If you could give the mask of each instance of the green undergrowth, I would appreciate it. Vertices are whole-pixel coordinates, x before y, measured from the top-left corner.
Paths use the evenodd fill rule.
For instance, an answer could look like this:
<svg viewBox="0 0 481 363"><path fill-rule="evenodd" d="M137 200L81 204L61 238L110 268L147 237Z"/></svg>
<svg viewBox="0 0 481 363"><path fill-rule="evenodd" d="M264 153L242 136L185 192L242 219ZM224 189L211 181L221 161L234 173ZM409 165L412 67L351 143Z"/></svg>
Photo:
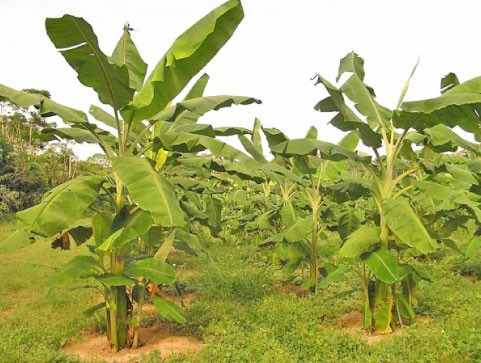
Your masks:
<svg viewBox="0 0 481 363"><path fill-rule="evenodd" d="M195 298L186 312L189 323L181 330L202 338L207 346L196 356L180 356L168 358L168 362L381 362L450 362L454 363L481 362L481 310L478 305L481 300L481 285L476 274L466 278L462 272L481 269L479 257L467 263L449 254L438 260L424 261L425 270L432 277L433 283L421 283L417 308L419 318L416 324L404 328L398 333L370 346L362 339L351 334L339 327L339 319L359 308L361 301L356 275L348 275L345 280L330 284L313 297L299 297L282 289L283 275L276 269L254 247L225 245L211 248L208 256L194 258L181 255L175 257L180 283L190 291L195 291ZM2 279L0 286L0 354L1 362L75 362L59 353L59 348L70 338L95 329L98 324L94 319L87 319L82 313L92 302L94 295L86 290L47 289L47 281L54 271L54 267L64 263L74 254L83 252L82 248L67 252L51 250L48 245L37 244L31 248L1 253L0 275ZM1 225L0 232L2 239L12 229L9 225ZM143 362L160 362L159 354L153 354Z"/></svg>

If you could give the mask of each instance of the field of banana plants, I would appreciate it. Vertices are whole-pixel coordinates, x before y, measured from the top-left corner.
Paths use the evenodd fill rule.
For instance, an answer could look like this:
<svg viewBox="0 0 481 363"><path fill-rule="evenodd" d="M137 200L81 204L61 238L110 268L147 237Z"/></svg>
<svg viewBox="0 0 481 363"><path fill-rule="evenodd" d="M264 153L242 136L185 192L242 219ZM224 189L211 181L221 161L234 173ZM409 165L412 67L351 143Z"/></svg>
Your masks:
<svg viewBox="0 0 481 363"><path fill-rule="evenodd" d="M207 122L209 112L232 107L244 107L261 103L262 96L208 95L209 76L201 71L232 36L244 15L240 0L228 0L181 34L147 75L147 65L134 43L130 27L126 25L111 56L101 50L92 25L74 14L45 20L46 34L60 55L75 72L80 83L98 95L98 103L83 111L58 103L42 94L18 90L0 83L0 96L15 105L35 109L45 118L60 117L64 126L45 126L38 137L99 145L107 160L103 173L78 176L48 191L37 205L21 211L2 225L0 247L0 361L5 362L374 362L481 362L481 253L481 77L461 81L454 72L440 78L440 91L429 99L405 101L417 64L407 76L394 109L379 104L373 86L365 81L364 59L353 51L341 58L337 74L316 74L312 81L320 96L314 110L331 115L330 123L311 126L302 138L291 138L279 128L267 128L258 118L242 127L215 127ZM322 139L322 129L335 128L345 136L337 144Z"/></svg>

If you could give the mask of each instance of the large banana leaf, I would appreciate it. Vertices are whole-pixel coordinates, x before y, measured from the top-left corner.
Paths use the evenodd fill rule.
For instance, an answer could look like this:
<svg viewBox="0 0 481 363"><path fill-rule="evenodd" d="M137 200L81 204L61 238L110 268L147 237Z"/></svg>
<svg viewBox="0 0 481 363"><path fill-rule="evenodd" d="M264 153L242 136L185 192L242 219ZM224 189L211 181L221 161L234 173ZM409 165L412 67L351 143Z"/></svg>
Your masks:
<svg viewBox="0 0 481 363"><path fill-rule="evenodd" d="M230 38L244 16L242 6L239 0L230 0L212 11L196 23L175 40L171 47L156 66L146 81L143 87L136 95L132 103L123 114L126 119L137 121L149 118L166 107L168 103L178 95L187 84L217 53Z"/></svg>
<svg viewBox="0 0 481 363"><path fill-rule="evenodd" d="M437 248L437 244L431 237L423 224L410 205L407 199L400 197L398 198L389 200L384 203L385 215L386 221L391 231L404 243L416 249L420 252L425 254L432 252Z"/></svg>
<svg viewBox="0 0 481 363"><path fill-rule="evenodd" d="M417 184L417 188L422 191L424 197L430 198L430 203L432 203L435 211L451 211L461 206L467 208L480 223L481 221L481 211L479 208L479 202L475 201L474 194L467 191L470 187L469 184L463 187L453 188L453 186L447 186L431 181L422 181Z"/></svg>
<svg viewBox="0 0 481 363"><path fill-rule="evenodd" d="M371 128L374 128L382 126L386 126L386 121L391 118L391 111L378 104L374 97L367 86L363 82L355 73L342 85L341 89L351 101L353 101L357 110L366 117Z"/></svg>
<svg viewBox="0 0 481 363"><path fill-rule="evenodd" d="M93 231L93 235L95 243L98 246L103 242L110 236L113 219L113 216L107 213L97 213L92 217L92 221L91 223Z"/></svg>
<svg viewBox="0 0 481 363"><path fill-rule="evenodd" d="M174 229L164 240L154 256L154 259L158 260L162 262L166 262L168 256L172 250L174 245L176 230Z"/></svg>
<svg viewBox="0 0 481 363"><path fill-rule="evenodd" d="M339 255L349 258L358 258L363 254L367 252L376 244L380 242L380 229L378 226L370 225L363 225L352 233L349 236L339 251Z"/></svg>
<svg viewBox="0 0 481 363"><path fill-rule="evenodd" d="M74 140L79 143L98 143L98 139L89 131L83 129L75 128L47 128L42 130L42 134L53 135L60 139ZM52 138L55 140L55 137Z"/></svg>
<svg viewBox="0 0 481 363"><path fill-rule="evenodd" d="M125 66L128 71L130 88L137 90L141 90L147 69L147 65L143 60L131 38L128 25L126 25L122 35L115 48L110 59L115 64L120 67Z"/></svg>
<svg viewBox="0 0 481 363"><path fill-rule="evenodd" d="M132 277L137 278L145 278L154 282L157 284L172 284L175 280L175 272L172 266L166 263L154 258L145 258L147 259L137 260L132 262L127 265L125 269L125 274Z"/></svg>
<svg viewBox="0 0 481 363"><path fill-rule="evenodd" d="M434 146L445 146L447 145L455 148L459 147L479 154L481 151L480 145L465 140L448 127L442 124L439 124L435 126L427 129L423 131L429 135L429 139L430 143Z"/></svg>
<svg viewBox="0 0 481 363"><path fill-rule="evenodd" d="M88 121L86 116L83 112L61 105L42 95L30 93L13 89L4 85L0 84L0 96L6 98L16 105L23 107L27 107L34 106L39 109L40 113L45 116L50 116L57 115L62 118L64 122L69 124L76 123L84 123Z"/></svg>
<svg viewBox="0 0 481 363"><path fill-rule="evenodd" d="M82 128L72 127L70 128L46 128L42 130L42 134L53 135L60 139L73 140L79 143L87 143L98 144L99 142L103 142L111 145L117 141L110 133L99 129L96 133Z"/></svg>
<svg viewBox="0 0 481 363"><path fill-rule="evenodd" d="M330 122L334 126L343 131L357 131L364 144L369 147L378 148L382 145L381 136L371 129L371 127L357 116L346 104L341 91L321 76L319 76L317 82L323 84L329 94L329 96L316 104L314 109L321 112L338 112Z"/></svg>
<svg viewBox="0 0 481 363"><path fill-rule="evenodd" d="M152 117L152 120L159 120L178 123L176 124L195 123L202 116L208 112L217 110L235 105L248 105L254 103L260 104L261 101L252 97L242 96L220 95L218 96L207 96L191 98L167 107L157 114Z"/></svg>
<svg viewBox="0 0 481 363"><path fill-rule="evenodd" d="M312 228L313 224L312 217L308 217L304 218L298 218L295 223L288 227L282 234L284 239L290 242L295 242L300 241L306 238L312 232Z"/></svg>
<svg viewBox="0 0 481 363"><path fill-rule="evenodd" d="M155 222L163 226L185 226L186 222L173 188L167 179L156 172L146 159L135 157L126 156L114 159L112 165L115 172L126 186L131 197L142 209L152 212Z"/></svg>
<svg viewBox="0 0 481 363"><path fill-rule="evenodd" d="M195 134L207 136L212 138L216 136L214 129L211 125L207 124L194 123L178 124L176 122L156 121L154 133L154 136L160 135L160 136L166 133L182 133Z"/></svg>
<svg viewBox="0 0 481 363"><path fill-rule="evenodd" d="M479 138L481 134L479 110L481 106L481 77L478 77L452 87L447 91L438 97L424 100L408 102L404 102L401 107L401 112L395 114L394 121L396 127L405 128L413 127L419 130L441 124L451 127L458 126L469 132L475 133Z"/></svg>
<svg viewBox="0 0 481 363"><path fill-rule="evenodd" d="M123 226L110 235L105 240L97 249L104 252L110 251L113 249L120 249L128 243L147 233L153 224L153 220L151 214L140 209L139 209L127 218Z"/></svg>
<svg viewBox="0 0 481 363"><path fill-rule="evenodd" d="M76 222L85 216L86 210L94 201L97 197L98 191L103 180L103 177L93 176L84 176L73 179L54 188L44 196L40 204L25 210L17 213L17 219L21 223L23 228L35 234L45 237L53 236L72 226Z"/></svg>
<svg viewBox="0 0 481 363"><path fill-rule="evenodd" d="M101 102L110 105L118 110L128 104L132 98L135 90L129 86L129 76L127 68L110 63L108 57L100 50L97 38L90 24L82 18L77 17L67 14L60 18L46 18L46 25L47 34L55 46L64 57L69 64L77 73L79 81L84 85L94 89L98 95Z"/></svg>
<svg viewBox="0 0 481 363"><path fill-rule="evenodd" d="M181 132L167 132L160 135L159 139L166 148L181 152L199 152L205 150L209 150L213 155L225 158L229 160L247 161L251 159L251 158L239 150L219 140L207 136Z"/></svg>
<svg viewBox="0 0 481 363"><path fill-rule="evenodd" d="M90 277L101 274L103 271L102 267L98 261L92 256L79 255L81 256L76 256L67 263L61 266L49 280L47 284L52 285L70 284L73 282L78 282L76 280Z"/></svg>
<svg viewBox="0 0 481 363"><path fill-rule="evenodd" d="M298 156L310 155L318 149L323 158L334 161L348 159L358 160L361 158L351 151L345 149L337 145L322 141L310 139L292 139L294 140L285 141L271 147L272 151L278 154L283 154L289 156L300 155Z"/></svg>
<svg viewBox="0 0 481 363"><path fill-rule="evenodd" d="M388 284L392 284L401 281L408 273L408 269L402 266L397 263L396 259L388 249L383 248L373 252L367 257L365 261L367 265L376 277L378 279Z"/></svg>

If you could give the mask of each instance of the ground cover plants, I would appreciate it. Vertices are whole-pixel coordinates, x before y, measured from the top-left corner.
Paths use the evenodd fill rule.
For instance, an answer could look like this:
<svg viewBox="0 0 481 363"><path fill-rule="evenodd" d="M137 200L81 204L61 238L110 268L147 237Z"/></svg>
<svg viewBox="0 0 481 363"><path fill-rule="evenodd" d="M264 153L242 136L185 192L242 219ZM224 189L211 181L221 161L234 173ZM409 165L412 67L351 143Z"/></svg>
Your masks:
<svg viewBox="0 0 481 363"><path fill-rule="evenodd" d="M215 127L201 121L208 112L228 107L261 103L253 96L205 95L210 75L197 76L230 38L244 17L239 0L229 0L202 18L178 37L146 78L147 66L133 42L130 25L126 25L112 55L103 54L91 24L74 15L46 19L47 36L74 71L81 84L94 90L103 106L91 105L88 114L56 103L48 93L0 86L0 100L34 113L42 119L58 115L66 127L42 122L27 137L29 145L57 140L98 144L105 154L102 167L80 176L73 173L44 194L39 204L16 213L15 222L5 222L0 252L7 262L0 270L7 277L18 264L19 273L2 287L0 331L7 337L0 345L0 355L9 361L75 361L60 348L87 330L105 333L111 352L134 351L146 343L141 337L141 329L156 324L203 340L201 352L169 357L170 361L393 362L468 362L481 360L478 329L480 317L475 303L481 293L478 281L481 211L480 124L481 76L461 83L453 72L441 79L441 96L426 100L406 101L416 66L411 71L392 110L378 103L374 89L366 83L364 60L352 51L341 59L335 84L318 74L313 83L328 94L313 109L332 114L330 125L313 125L303 138L292 139L278 128L267 128L256 118L252 127ZM346 135L336 144L321 140L317 129L334 126ZM51 319L38 320L18 301L34 307ZM156 362L167 357L163 351L137 359ZM218 137L236 137L243 148L236 148ZM12 119L2 118L2 130L15 130ZM190 292L188 304L181 296ZM158 316L148 313L153 305Z"/></svg>

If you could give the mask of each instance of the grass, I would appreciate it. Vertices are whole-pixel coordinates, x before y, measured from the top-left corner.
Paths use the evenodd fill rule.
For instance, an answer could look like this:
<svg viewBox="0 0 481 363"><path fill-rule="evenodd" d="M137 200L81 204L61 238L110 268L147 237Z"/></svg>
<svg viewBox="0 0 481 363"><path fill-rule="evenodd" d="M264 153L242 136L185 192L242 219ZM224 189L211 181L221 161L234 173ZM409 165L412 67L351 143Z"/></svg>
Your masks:
<svg viewBox="0 0 481 363"><path fill-rule="evenodd" d="M176 257L184 282L197 291L197 297L187 311L188 322L185 329L201 337L207 344L200 354L193 357L171 357L168 362L361 362L365 363L396 362L435 362L456 363L481 362L481 286L476 273L481 265L479 258L466 264L450 254L427 262L425 270L433 277L433 283L421 283L417 308L420 317L417 323L372 346L339 328L337 320L360 306L359 290L354 275L327 287L314 297L301 298L278 290L280 275L257 251L247 246L219 246L211 249L210 257L188 258ZM47 282L53 271L53 267L63 263L76 253L82 253L82 249L66 252L53 251L46 245L37 244L25 249L1 253L0 276L0 356L2 362L74 362L58 352L65 341L95 327L96 322L85 318L81 312L91 304L93 297L88 291L78 290L70 291L59 289L48 291ZM143 361L152 363L161 361L158 355L154 354ZM5 225L0 227L0 237L6 235L11 227ZM461 274L472 273L469 279Z"/></svg>
<svg viewBox="0 0 481 363"><path fill-rule="evenodd" d="M75 253L81 253L80 249L76 251L64 253L59 252L39 243L16 251L0 253L0 275L1 279L0 290L0 358L1 362L70 362L58 353L58 349L66 342L67 338L92 327L92 321L86 320L82 313L89 305L93 297L86 291L48 290L48 280L54 271L55 267L64 263ZM11 232L11 226L3 223L0 227L0 240L4 239Z"/></svg>

